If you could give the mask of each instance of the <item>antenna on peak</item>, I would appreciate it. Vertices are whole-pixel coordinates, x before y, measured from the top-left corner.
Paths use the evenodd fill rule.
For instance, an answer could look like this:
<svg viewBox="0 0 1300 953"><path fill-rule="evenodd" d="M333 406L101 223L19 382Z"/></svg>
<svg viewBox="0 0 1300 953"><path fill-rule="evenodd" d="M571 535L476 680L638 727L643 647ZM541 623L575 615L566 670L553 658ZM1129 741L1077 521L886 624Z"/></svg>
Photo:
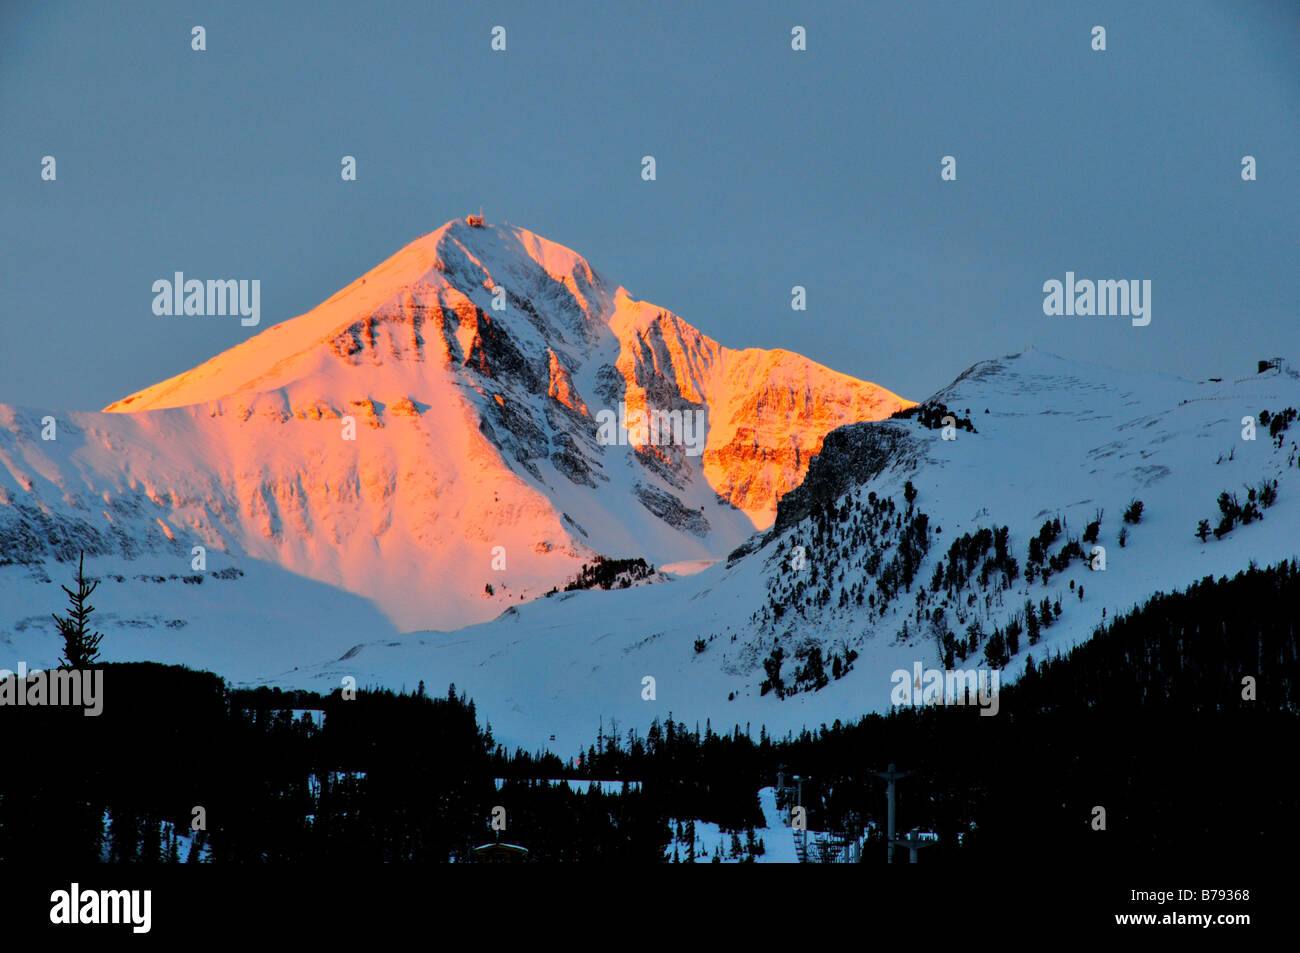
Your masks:
<svg viewBox="0 0 1300 953"><path fill-rule="evenodd" d="M480 211L478 215L471 214L467 215L465 221L468 226L480 228L484 227L484 219L482 211L482 206L480 206Z"/></svg>

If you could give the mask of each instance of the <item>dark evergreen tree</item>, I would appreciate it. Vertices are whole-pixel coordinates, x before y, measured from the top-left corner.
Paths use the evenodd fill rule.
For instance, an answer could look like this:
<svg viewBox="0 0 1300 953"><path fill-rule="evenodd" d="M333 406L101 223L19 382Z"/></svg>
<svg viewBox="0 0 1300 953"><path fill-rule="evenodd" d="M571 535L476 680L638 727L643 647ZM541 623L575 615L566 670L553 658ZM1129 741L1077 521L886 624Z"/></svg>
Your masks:
<svg viewBox="0 0 1300 953"><path fill-rule="evenodd" d="M1008 661L1004 640L1001 632L995 631L994 635L990 637L985 646L985 652L987 663L991 668L1000 669L1004 668Z"/></svg>
<svg viewBox="0 0 1300 953"><path fill-rule="evenodd" d="M64 643L63 655L60 659L60 665L76 669L88 668L99 660L98 648L103 637L101 633L89 632L89 618L95 609L86 601L99 585L98 580L89 583L84 576L84 551L80 558L76 582L78 588L75 592L65 586L60 586L68 596L70 605L67 617L53 616Z"/></svg>

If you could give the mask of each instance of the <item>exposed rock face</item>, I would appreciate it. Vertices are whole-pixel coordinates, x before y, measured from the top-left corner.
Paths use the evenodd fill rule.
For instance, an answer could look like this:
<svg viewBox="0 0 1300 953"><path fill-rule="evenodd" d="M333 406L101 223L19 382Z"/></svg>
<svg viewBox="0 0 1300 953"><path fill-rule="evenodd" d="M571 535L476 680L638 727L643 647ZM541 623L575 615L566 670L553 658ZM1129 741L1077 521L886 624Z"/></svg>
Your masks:
<svg viewBox="0 0 1300 953"><path fill-rule="evenodd" d="M888 467L920 454L920 448L904 426L884 422L849 425L835 430L824 439L819 455L814 457L802 484L784 496L779 503L773 533L777 534L806 517L816 504L826 505L834 502L849 489L878 475Z"/></svg>
<svg viewBox="0 0 1300 953"><path fill-rule="evenodd" d="M519 228L470 227L458 220L418 239L316 308L266 330L195 368L120 400L99 413L66 415L56 444L36 440L41 412L10 412L0 431L0 530L9 550L66 558L74 549L187 552L195 543L261 559L373 599L400 628L451 628L486 619L552 588L595 554L643 557L655 563L717 559L773 520L780 497L798 485L826 433L843 423L884 417L910 402L786 351L728 350L666 310L635 300L570 250ZM640 412L679 422L666 433L600 429L611 414L628 421Z"/></svg>
<svg viewBox="0 0 1300 953"><path fill-rule="evenodd" d="M779 368L767 368L759 387L733 410L731 440L705 453L706 468L717 475L716 488L746 512L763 513L771 521L779 500L802 483L812 458L822 451L824 437L842 423L880 419L908 404L891 400L873 388L848 385L825 394L805 375L782 379Z"/></svg>
<svg viewBox="0 0 1300 953"><path fill-rule="evenodd" d="M801 482L811 457L819 451L823 437L838 426L858 421L882 419L913 404L877 386L838 373L791 352L726 349L670 313L639 303L611 321L621 340L619 359L606 381L623 383L622 397L630 411L652 408L687 411L703 407L708 415L708 439L703 455L703 471L712 489L749 516L757 529L767 528L775 517L777 500ZM680 454L674 446L667 455L675 462Z"/></svg>

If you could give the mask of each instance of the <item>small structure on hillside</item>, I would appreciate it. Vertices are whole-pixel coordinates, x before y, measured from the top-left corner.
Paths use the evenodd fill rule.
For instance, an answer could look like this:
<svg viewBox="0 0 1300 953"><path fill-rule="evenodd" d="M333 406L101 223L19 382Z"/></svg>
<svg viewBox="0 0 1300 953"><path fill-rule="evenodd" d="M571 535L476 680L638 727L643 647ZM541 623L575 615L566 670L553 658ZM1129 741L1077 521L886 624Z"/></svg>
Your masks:
<svg viewBox="0 0 1300 953"><path fill-rule="evenodd" d="M890 843L891 847L896 844L909 850L909 862L914 864L918 862L918 852L921 848L938 845L938 833L914 830L905 836L892 839Z"/></svg>
<svg viewBox="0 0 1300 953"><path fill-rule="evenodd" d="M482 228L485 223L481 207L478 215L472 213L466 216L466 224L471 227Z"/></svg>

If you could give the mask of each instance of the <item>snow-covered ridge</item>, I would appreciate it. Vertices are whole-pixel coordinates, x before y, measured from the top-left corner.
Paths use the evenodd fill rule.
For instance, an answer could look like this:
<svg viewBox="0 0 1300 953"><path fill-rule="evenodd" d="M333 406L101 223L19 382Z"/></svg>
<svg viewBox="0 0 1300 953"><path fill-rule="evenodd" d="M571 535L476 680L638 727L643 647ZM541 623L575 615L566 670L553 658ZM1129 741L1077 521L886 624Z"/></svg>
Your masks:
<svg viewBox="0 0 1300 953"><path fill-rule="evenodd" d="M1300 427L1257 427L1252 441L1246 420L1300 406L1300 379L1287 368L1224 375L1225 381L1195 382L1146 374L1126 374L1034 351L980 363L934 397L955 415L973 421L974 431L930 429L919 417L844 426L826 439L828 466L815 459L804 487L786 497L790 514L724 562L662 587L581 593L534 602L499 620L449 636L430 634L401 647L365 646L343 666L325 662L285 683L308 687L330 684L347 672L387 684L437 671L474 696L499 737L533 748L555 733L557 751L582 745L597 718L645 728L654 717L767 726L772 733L889 708L896 670L988 667L991 637L1019 625L1016 651L1005 650L1005 678L1014 678L1031 654L1038 659L1089 637L1096 626L1163 590L1300 555ZM1219 524L1218 494L1226 491L1245 503L1252 491L1276 481L1276 500L1247 525L1238 522L1219 539L1196 535L1201 519ZM1030 541L1056 520L1062 527L1031 571ZM1031 645L1026 603L1039 621L1046 601L1052 616ZM780 691L773 690L770 667L779 648ZM1143 503L1140 522L1123 519L1135 499ZM1105 571L1095 570L1094 546L1105 549ZM998 539L1005 527L1005 559L998 559ZM653 698L645 697L645 677L654 678ZM1085 538L1100 512L1095 541Z"/></svg>
<svg viewBox="0 0 1300 953"><path fill-rule="evenodd" d="M451 629L490 619L561 584L594 556L643 557L656 564L715 562L772 520L779 497L798 484L825 434L843 422L885 417L909 402L786 351L731 350L604 278L577 253L522 229L453 222L415 241L308 313L273 326L188 372L139 391L94 414L0 406L0 564L74 557L171 558L184 572L195 544L242 560L274 565L372 600L398 629ZM621 404L633 410L700 411L708 428L702 456L673 444L610 444L599 439L596 416ZM52 419L55 439L42 439Z"/></svg>

